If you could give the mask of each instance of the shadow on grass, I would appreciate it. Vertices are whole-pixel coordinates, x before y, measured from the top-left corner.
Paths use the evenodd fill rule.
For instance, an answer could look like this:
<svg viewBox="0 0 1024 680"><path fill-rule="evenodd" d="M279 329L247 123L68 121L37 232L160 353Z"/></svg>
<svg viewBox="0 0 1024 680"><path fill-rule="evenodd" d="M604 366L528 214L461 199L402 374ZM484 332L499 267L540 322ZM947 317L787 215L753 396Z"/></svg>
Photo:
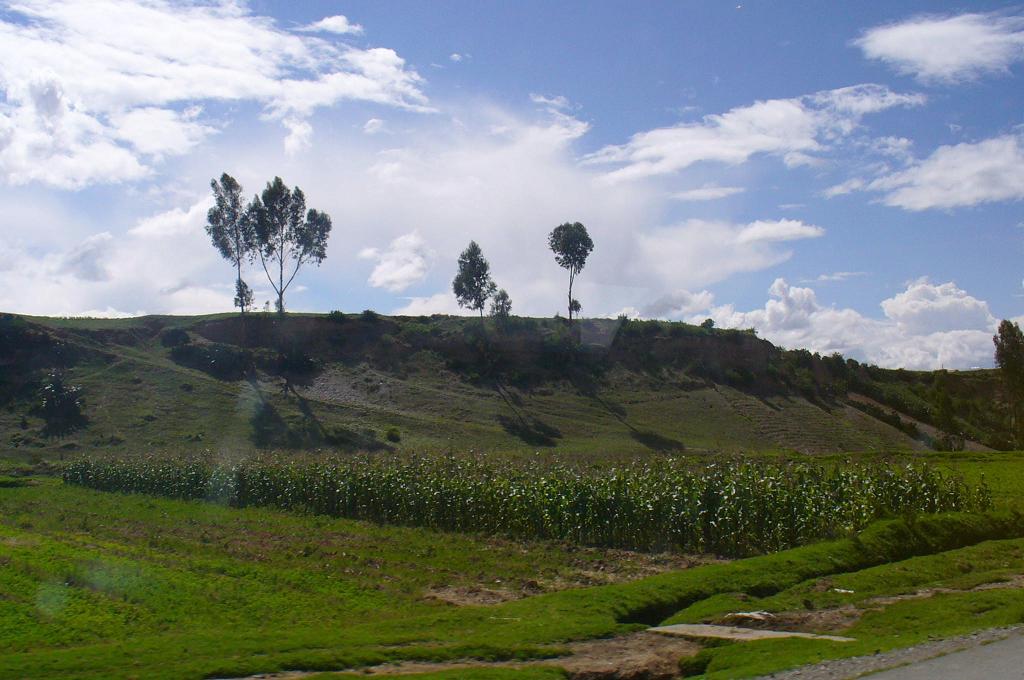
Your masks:
<svg viewBox="0 0 1024 680"><path fill-rule="evenodd" d="M282 416L278 409L264 397L257 383L252 381L260 400L250 422L252 427L251 439L255 445L261 448L278 448L295 449L314 448L326 445L348 451L373 451L392 450L391 446L379 440L375 431L368 429L358 431L339 426L325 427L316 415L312 403L297 393L289 383L285 384L286 395L294 396L300 414L299 418Z"/></svg>
<svg viewBox="0 0 1024 680"><path fill-rule="evenodd" d="M653 450L665 452L685 450L685 445L680 441L653 432L637 430L630 428L630 435L634 440Z"/></svg>
<svg viewBox="0 0 1024 680"><path fill-rule="evenodd" d="M532 416L523 416L517 413L515 417L500 415L496 418L507 433L518 438L528 445L552 447L557 445L556 439L562 438L562 434L560 430Z"/></svg>

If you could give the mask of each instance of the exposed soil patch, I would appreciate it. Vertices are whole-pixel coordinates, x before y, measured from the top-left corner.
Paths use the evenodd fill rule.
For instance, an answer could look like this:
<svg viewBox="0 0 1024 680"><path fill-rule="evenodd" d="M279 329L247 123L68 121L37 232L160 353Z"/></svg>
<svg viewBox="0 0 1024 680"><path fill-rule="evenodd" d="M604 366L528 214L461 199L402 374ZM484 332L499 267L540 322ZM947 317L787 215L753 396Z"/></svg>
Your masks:
<svg viewBox="0 0 1024 680"><path fill-rule="evenodd" d="M681 638L673 638L645 632L639 632L623 637L576 642L563 645L573 652L565 657L523 662L488 662L474 661L439 663L421 662L407 662L381 665L349 670L370 676L396 676L456 669L483 668L519 668L541 665L557 666L566 670L572 680L670 680L679 676L679 661L682 657L695 655L700 649L700 645ZM313 674L313 672L295 671L256 675L236 680L296 680Z"/></svg>
<svg viewBox="0 0 1024 680"><path fill-rule="evenodd" d="M455 586L429 589L424 595L425 599L435 600L457 606L474 606L499 604L505 602L527 596L532 593L526 593L520 594L520 592L500 589L493 589L481 586Z"/></svg>
<svg viewBox="0 0 1024 680"><path fill-rule="evenodd" d="M545 593L575 588L626 582L670 571L678 571L707 564L727 561L709 556L691 556L665 553L661 554L650 554L611 549L581 548L577 546L567 546L567 550L577 551L580 556L572 562L572 569L551 577L506 582L500 585L493 583L481 583L465 585L443 585L428 589L423 595L424 599L433 600L457 606L488 606ZM593 559L593 555L601 555L597 560Z"/></svg>
<svg viewBox="0 0 1024 680"><path fill-rule="evenodd" d="M679 658L696 654L701 649L700 645L684 639L677 639L646 632L640 632L628 636L604 640L595 640L570 644L573 655L552 661L565 669L574 680L601 680L605 679L628 680L666 680L679 676Z"/></svg>
<svg viewBox="0 0 1024 680"><path fill-rule="evenodd" d="M851 627L868 611L877 610L902 601L929 598L935 595L1005 589L1024 589L1024 575L1016 575L1007 580L985 583L966 590L940 587L920 589L913 592L890 596L875 597L867 599L857 605L845 605L841 607L815 610L801 610L781 612L732 612L708 623L759 629L817 633L844 631ZM831 589L832 582L823 578L814 588L818 593Z"/></svg>
<svg viewBox="0 0 1024 680"><path fill-rule="evenodd" d="M840 631L849 628L857 622L864 612L850 604L842 607L828 609L771 613L766 616L754 617L746 613L733 613L711 622L718 625L737 626L762 630L772 630L815 633Z"/></svg>

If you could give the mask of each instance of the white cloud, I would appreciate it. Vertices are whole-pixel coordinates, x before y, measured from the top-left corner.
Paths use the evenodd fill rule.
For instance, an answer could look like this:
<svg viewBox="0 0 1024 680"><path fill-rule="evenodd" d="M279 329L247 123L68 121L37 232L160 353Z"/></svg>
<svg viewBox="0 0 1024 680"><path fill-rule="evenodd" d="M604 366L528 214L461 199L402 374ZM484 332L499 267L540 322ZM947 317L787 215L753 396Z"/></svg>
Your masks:
<svg viewBox="0 0 1024 680"><path fill-rule="evenodd" d="M368 279L369 285L378 288L383 288L391 292L400 292L423 280L428 272L433 255L418 232L414 231L393 239L388 248L383 251L376 248L365 248L358 254L361 259L375 260L376 264Z"/></svg>
<svg viewBox="0 0 1024 680"><path fill-rule="evenodd" d="M385 130L385 124L383 120L376 118L372 118L367 120L363 127L363 132L368 135L372 135L377 134Z"/></svg>
<svg viewBox="0 0 1024 680"><path fill-rule="evenodd" d="M779 248L780 242L819 237L825 233L824 229L795 220L758 221L747 224L738 224L692 219L678 225L635 234L635 262L631 270L636 279L649 281L657 288L680 288L689 289L723 280L736 273L762 270L785 261L791 257L791 251Z"/></svg>
<svg viewBox="0 0 1024 680"><path fill-rule="evenodd" d="M721 186L706 184L699 188L674 193L671 197L676 200L688 202L716 200L744 192L746 190L742 187Z"/></svg>
<svg viewBox="0 0 1024 680"><path fill-rule="evenodd" d="M827 188L821 194L827 198L833 198L837 196L844 195L863 189L867 183L863 179L855 177Z"/></svg>
<svg viewBox="0 0 1024 680"><path fill-rule="evenodd" d="M678 319L710 308L714 299L713 294L706 290L694 293L684 289L680 289L661 296L645 306L640 312L632 308L625 308L621 312L632 318L641 318Z"/></svg>
<svg viewBox="0 0 1024 680"><path fill-rule="evenodd" d="M572 109L572 105L566 97L559 95L551 97L534 93L529 95L532 102L546 108L565 111Z"/></svg>
<svg viewBox="0 0 1024 680"><path fill-rule="evenodd" d="M74 317L91 318L117 319L122 318L130 318L134 316L144 315L144 312L131 313L118 310L108 306L104 309L90 309L74 315Z"/></svg>
<svg viewBox="0 0 1024 680"><path fill-rule="evenodd" d="M941 146L928 157L903 170L882 176L866 186L869 190L886 192L881 201L887 205L917 211L934 208L950 208L976 205L981 203L1023 199L1024 195L1024 141L1017 135L1005 135L975 143L964 143L952 146Z"/></svg>
<svg viewBox="0 0 1024 680"><path fill-rule="evenodd" d="M912 75L924 82L953 83L974 80L986 75L1007 74L1011 65L1024 59L1024 17L993 14L970 13L954 16L921 16L905 21L871 29L854 43L868 58L883 61L903 74Z"/></svg>
<svg viewBox="0 0 1024 680"><path fill-rule="evenodd" d="M465 316L478 314L477 312L459 307L454 295L450 293L438 293L430 296L407 298L408 303L394 310L390 314L402 316L426 316L436 314L459 315Z"/></svg>
<svg viewBox="0 0 1024 680"><path fill-rule="evenodd" d="M808 225L798 220L784 219L773 221L766 221L762 220L751 223L739 231L736 240L737 244L745 244L757 242L786 241L820 237L825 233L824 229L813 225Z"/></svg>
<svg viewBox="0 0 1024 680"><path fill-rule="evenodd" d="M806 279L802 281L803 283L814 282L840 282L848 280L852 278L866 276L868 272L860 271L837 271L839 272L821 274L813 279Z"/></svg>
<svg viewBox="0 0 1024 680"><path fill-rule="evenodd" d="M336 224L323 267L305 267L294 285L309 285L310 294L289 296L291 309L310 299L310 309L340 307L335 290L359 307L368 274L380 286L376 304L388 310L386 292L416 278L420 270L419 259L391 260L373 276L369 273L390 256L388 244L408 235L411 226L437 256L426 259L426 275L406 290L418 298L391 303L423 313L457 311L448 294L458 255L471 237L479 242L490 262L496 283L510 292L517 313L548 316L564 309L566 272L557 266L546 245L549 230L565 221L583 221L597 245L573 291L588 315L600 316L631 305L644 310L644 304L682 289L696 291L738 272L758 271L788 259L799 238L817 237L821 229L798 221L726 222L691 221L658 228L673 202L659 182L601 183L599 169L578 164L574 146L588 126L569 115L545 111L524 117L474 102L445 116L413 117L415 133L387 139L403 145L379 150L382 137L325 135L304 153L300 164L288 159L279 141L226 130L174 164L186 197L172 199L166 208L123 225L114 217L81 231L79 242L88 234L108 230L115 236L111 254L102 261L110 276L106 281L82 283L66 275L0 276L0 309L62 314L98 309L199 312L231 310L232 276L229 264L219 259L202 228L209 201L204 179L230 157L230 169L249 196L284 167L288 184L302 186L310 206L328 212ZM243 272L261 304L266 297L264 275L258 264ZM64 253L59 239L48 238L42 246L26 241L23 251ZM376 248L371 266L355 257L366 248ZM0 230L23 219L0 215ZM18 257L28 270L40 262ZM16 191L45 193L42 188L25 187ZM60 224L60 215L46 218ZM172 194L160 191L160 201Z"/></svg>
<svg viewBox="0 0 1024 680"><path fill-rule="evenodd" d="M253 14L244 5L233 2L180 6L161 0L23 0L0 18L0 78L5 92L0 102L0 179L16 185L37 181L65 188L77 188L99 182L133 181L151 175L151 165L165 156L186 153L214 130L196 118L196 101L252 101L262 106L266 117L282 121L291 130L286 143L293 152L309 142L309 116L314 109L351 99L416 110L429 110L421 78L392 50L384 48L359 49L281 30L269 18Z"/></svg>
<svg viewBox="0 0 1024 680"><path fill-rule="evenodd" d="M126 141L139 152L146 155L161 156L166 154L177 155L185 153L199 143L208 135L214 132L213 128L196 122L188 115L173 110L151 107L143 107L110 116L113 134L117 139Z"/></svg>
<svg viewBox="0 0 1024 680"><path fill-rule="evenodd" d="M210 199L203 198L186 209L175 209L143 219L125 233L101 232L88 237L63 252L35 253L30 250L15 248L11 254L12 268L0 273L0 309L15 312L64 316L85 314L108 316L131 310L141 313L202 313L231 310L233 294L231 264L222 261L211 245L203 227ZM250 283L258 283L259 279L252 275Z"/></svg>
<svg viewBox="0 0 1024 680"><path fill-rule="evenodd" d="M789 166L815 164L821 160L816 154L825 152L834 144L853 133L864 115L889 108L921 105L925 101L922 95L896 93L880 85L863 84L795 98L758 101L751 105L735 108L725 113L705 116L701 121L636 133L626 144L607 146L586 157L586 163L619 165L606 175L609 181L629 180L675 172L702 161L739 164L758 154L780 155Z"/></svg>
<svg viewBox="0 0 1024 680"><path fill-rule="evenodd" d="M365 31L361 25L352 23L343 15L332 15L324 18L318 21L298 29L297 30L305 32L324 32L333 33L341 35L361 35Z"/></svg>
<svg viewBox="0 0 1024 680"><path fill-rule="evenodd" d="M114 237L108 232L101 232L90 237L70 250L63 258L60 271L80 279L88 281L102 281L111 278L105 263L109 255Z"/></svg>
<svg viewBox="0 0 1024 680"><path fill-rule="evenodd" d="M171 237L185 235L197 232L197 226L205 224L207 213L214 204L213 197L205 197L186 209L177 208L142 219L137 225L128 231L130 235L149 238Z"/></svg>
<svg viewBox="0 0 1024 680"><path fill-rule="evenodd" d="M463 61L464 55L457 53L453 53L449 55L449 60L456 63Z"/></svg>
<svg viewBox="0 0 1024 680"><path fill-rule="evenodd" d="M881 303L885 316L897 323L901 330L917 335L968 328L973 329L994 327L997 321L991 313L987 303L971 296L951 282L937 285L931 283L925 278L910 283L905 291Z"/></svg>
<svg viewBox="0 0 1024 680"><path fill-rule="evenodd" d="M841 309L820 305L813 289L791 286L781 278L775 280L769 291L770 298L763 308L740 313L731 304L713 308L710 314L718 326L728 328L755 328L766 339L787 348L805 348L825 354L836 352L881 366L914 369L967 368L992 364L992 333L996 324L985 303L974 298L951 283L933 285L925 281L911 282L905 291L880 303L887 317L883 319L867 317L849 308ZM699 322L702 314L690 317L691 322Z"/></svg>
<svg viewBox="0 0 1024 680"><path fill-rule="evenodd" d="M294 155L311 147L313 131L312 125L307 121L300 118L285 118L282 122L289 132L284 141L284 149L287 155Z"/></svg>

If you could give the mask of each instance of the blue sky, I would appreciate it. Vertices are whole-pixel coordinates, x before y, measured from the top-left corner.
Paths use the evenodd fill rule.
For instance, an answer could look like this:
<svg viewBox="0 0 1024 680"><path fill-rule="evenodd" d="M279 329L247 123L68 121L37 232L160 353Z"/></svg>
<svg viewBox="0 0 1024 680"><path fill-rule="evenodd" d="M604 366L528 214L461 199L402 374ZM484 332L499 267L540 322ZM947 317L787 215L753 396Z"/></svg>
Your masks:
<svg viewBox="0 0 1024 680"><path fill-rule="evenodd" d="M449 291L457 254L472 237L479 241L518 313L549 316L562 308L564 278L545 246L545 234L562 221L584 221L597 245L577 288L585 315L715 320L720 326L751 327L781 345L846 354L887 366L963 368L991 364L991 334L998 319L1021 317L1024 174L1024 5L1006 3L707 3L287 2L182 3L100 0L87 2L23 0L0 8L0 193L8 209L0 218L0 309L25 313L109 315L222 311L231 308L231 266L217 258L203 232L211 178L227 170L252 194L276 174L304 189L310 205L330 212L335 226L323 267L303 269L286 299L294 310L364 309L403 313L460 312ZM261 270L245 273L260 303L272 297Z"/></svg>

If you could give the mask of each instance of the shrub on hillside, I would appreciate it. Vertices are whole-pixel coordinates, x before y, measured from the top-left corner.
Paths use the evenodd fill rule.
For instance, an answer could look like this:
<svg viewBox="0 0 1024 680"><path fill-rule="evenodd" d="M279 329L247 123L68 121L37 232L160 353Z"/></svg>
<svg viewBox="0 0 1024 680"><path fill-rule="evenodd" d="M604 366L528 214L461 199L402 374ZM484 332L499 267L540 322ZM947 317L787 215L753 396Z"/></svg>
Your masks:
<svg viewBox="0 0 1024 680"><path fill-rule="evenodd" d="M84 404L81 388L67 383L62 372L58 370L53 370L47 375L39 392L40 399L36 411L45 421L45 434L52 435L64 434L84 425L86 419L82 411Z"/></svg>
<svg viewBox="0 0 1024 680"><path fill-rule="evenodd" d="M348 319L344 313L338 310L332 310L327 316L328 320L334 323L340 324L345 323Z"/></svg>
<svg viewBox="0 0 1024 680"><path fill-rule="evenodd" d="M185 330L178 328L172 328L165 331L161 335L161 344L165 347L172 348L184 345L190 343L190 337Z"/></svg>
<svg viewBox="0 0 1024 680"><path fill-rule="evenodd" d="M222 380L240 380L248 373L253 364L252 356L250 352L231 345L216 343L197 345L192 343L174 347L171 352L172 359L178 364L201 371Z"/></svg>

